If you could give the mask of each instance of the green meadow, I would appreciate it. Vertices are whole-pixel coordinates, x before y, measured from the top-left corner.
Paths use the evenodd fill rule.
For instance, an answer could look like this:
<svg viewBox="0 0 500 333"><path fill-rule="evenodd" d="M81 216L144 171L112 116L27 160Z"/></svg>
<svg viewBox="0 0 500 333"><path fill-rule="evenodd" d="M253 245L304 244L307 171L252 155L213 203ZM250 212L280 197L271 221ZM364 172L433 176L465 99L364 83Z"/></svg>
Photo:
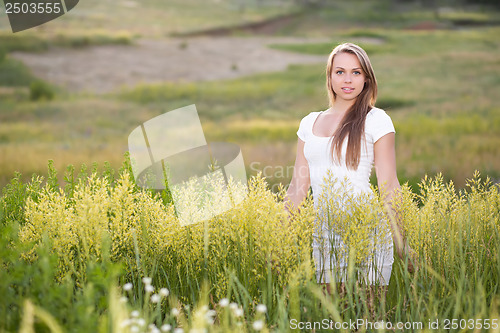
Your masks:
<svg viewBox="0 0 500 333"><path fill-rule="evenodd" d="M115 32L89 32L81 34L70 29L66 36L48 31L30 32L14 35L4 31L0 36L3 53L0 69L0 121L0 148L3 156L0 166L0 182L5 185L16 170L28 177L34 172L45 174L47 159L53 159L58 167L108 161L116 168L122 163L128 133L139 124L155 116L184 105L196 104L202 120L208 141L229 140L241 145L246 163L257 162L262 165L283 166L294 165L296 131L300 119L310 112L327 108L323 65L292 65L286 71L253 75L231 80L191 83L142 84L103 95L69 93L46 82L39 82L22 64L9 58L8 52L18 50L40 52L51 47L75 48L103 44L134 44L134 30ZM365 47L372 60L379 83L379 95L377 106L387 110L396 125L398 174L402 183L406 181L416 184L425 174L434 175L440 172L461 187L469 175L478 170L495 178L499 177L499 107L497 96L499 86L498 39L499 27L453 28L447 18L435 21L434 26L445 25L449 28L426 30L409 29L419 20L437 20L423 12L382 13L387 19L368 18L360 10L358 18L351 12L345 17L339 15L340 7L302 14L275 33L286 35L326 36L332 41L318 44L272 45L283 50L326 56L333 46L342 41L354 41ZM496 22L499 14L483 12L479 17ZM289 177L278 179L271 177L270 182L287 184ZM57 24L75 24L69 19Z"/></svg>
<svg viewBox="0 0 500 333"><path fill-rule="evenodd" d="M260 1L110 1L85 0L72 12L50 23L22 33L11 34L4 16L0 21L0 277L0 332L292 332L500 332L500 157L500 9L483 6L458 7L437 10L407 1L363 1L335 2L325 7L303 8L293 1L271 4ZM327 55L336 44L349 41L360 44L369 54L380 86L376 106L387 110L396 128L397 170L404 197L397 211L404 221L405 236L415 253L416 272L410 272L407 261L396 258L389 288L371 288L356 278L363 262L349 262L349 277L343 289L332 283L332 295L325 294L315 282L310 250L314 213L311 201L289 217L283 210L283 187L289 183L295 158L298 123L307 113L328 108L324 73ZM289 14L289 18L271 29L273 36L322 37L325 43L274 44L269 47L299 54L325 55L325 65L291 65L285 70L216 81L144 84L103 93L76 93L36 77L26 66L9 55L14 51L39 53L54 48L75 50L98 45L134 45L139 38L163 39L181 35L189 48L189 33L267 20ZM153 117L189 104L196 104L208 142L227 141L240 145L250 181L248 197L232 210L202 223L180 227L169 194L142 190L134 184L127 153L127 137L133 129ZM325 319L333 321L333 328L305 326ZM227 33L239 37L254 36L250 30L236 29ZM353 329L339 323L365 320ZM363 220L363 213L351 216L353 224ZM387 327L402 322L403 328ZM383 328L372 325L385 321Z"/></svg>

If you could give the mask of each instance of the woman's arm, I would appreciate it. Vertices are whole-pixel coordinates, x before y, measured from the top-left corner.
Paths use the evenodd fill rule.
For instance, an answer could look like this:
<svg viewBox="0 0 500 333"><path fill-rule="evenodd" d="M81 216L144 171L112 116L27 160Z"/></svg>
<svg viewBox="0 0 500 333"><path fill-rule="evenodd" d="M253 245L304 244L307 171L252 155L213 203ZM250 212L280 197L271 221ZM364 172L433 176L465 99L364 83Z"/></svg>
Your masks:
<svg viewBox="0 0 500 333"><path fill-rule="evenodd" d="M408 255L412 252L405 244L402 222L398 217L395 211L395 207L394 202L398 197L400 186L397 176L396 169L395 144L395 133L388 133L375 142L374 147L374 162L378 186L382 197L389 209L389 213L391 216L391 227L396 250L400 258L403 258L404 254ZM409 261L410 270L414 269L412 260Z"/></svg>
<svg viewBox="0 0 500 333"><path fill-rule="evenodd" d="M388 133L375 142L374 147L374 163L377 179L378 187L385 202L390 203L392 200L395 193L401 188L397 177L396 168L395 143L395 133Z"/></svg>
<svg viewBox="0 0 500 333"><path fill-rule="evenodd" d="M285 206L288 211L294 208L298 208L299 206L305 198L309 189L310 185L309 169L307 161L304 155L304 142L299 137L297 144L297 148L296 159L292 179L289 186L285 200Z"/></svg>

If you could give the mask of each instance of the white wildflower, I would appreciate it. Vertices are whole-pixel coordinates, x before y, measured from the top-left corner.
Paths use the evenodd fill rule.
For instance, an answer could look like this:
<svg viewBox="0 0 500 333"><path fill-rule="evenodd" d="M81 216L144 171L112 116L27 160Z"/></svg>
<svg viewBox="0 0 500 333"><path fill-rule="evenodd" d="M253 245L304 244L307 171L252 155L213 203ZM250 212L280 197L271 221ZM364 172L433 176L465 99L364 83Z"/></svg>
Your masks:
<svg viewBox="0 0 500 333"><path fill-rule="evenodd" d="M127 283L123 286L123 290L128 291L130 291L133 287L132 283Z"/></svg>
<svg viewBox="0 0 500 333"><path fill-rule="evenodd" d="M160 295L156 294L153 294L151 297L151 302L156 304L156 303L160 302L161 298Z"/></svg>
<svg viewBox="0 0 500 333"><path fill-rule="evenodd" d="M161 288L159 292L160 296L163 297L167 297L169 294L169 290L166 288Z"/></svg>
<svg viewBox="0 0 500 333"><path fill-rule="evenodd" d="M153 322L152 324L148 325L148 328L151 333L159 333L160 331Z"/></svg>
<svg viewBox="0 0 500 333"><path fill-rule="evenodd" d="M224 308L225 306L226 308L229 304L229 300L226 298L224 298L219 301L219 305Z"/></svg>
<svg viewBox="0 0 500 333"><path fill-rule="evenodd" d="M239 317L243 316L244 312L242 308L238 308L234 311L234 315L237 317Z"/></svg>
<svg viewBox="0 0 500 333"><path fill-rule="evenodd" d="M175 330L174 328L174 333L182 333L185 331L181 328L176 328Z"/></svg>
<svg viewBox="0 0 500 333"><path fill-rule="evenodd" d="M238 305L235 303L233 302L229 304L229 308L234 311L238 308Z"/></svg>
<svg viewBox="0 0 500 333"><path fill-rule="evenodd" d="M165 324L163 325L162 325L160 329L161 329L161 332L170 332L172 328L173 327L169 324Z"/></svg>
<svg viewBox="0 0 500 333"><path fill-rule="evenodd" d="M256 311L260 313L265 313L267 312L267 308L266 305L262 304L259 304L258 306L257 304Z"/></svg>
<svg viewBox="0 0 500 333"><path fill-rule="evenodd" d="M258 331L262 330L264 326L264 322L262 320L259 320L255 321L252 325L253 329L257 331Z"/></svg>
<svg viewBox="0 0 500 333"><path fill-rule="evenodd" d="M145 285L151 285L152 281L152 278L148 277L144 277L142 280Z"/></svg>
<svg viewBox="0 0 500 333"><path fill-rule="evenodd" d="M215 320L214 318L216 315L216 311L214 310L208 310L205 314L205 319L208 324L213 325Z"/></svg>
<svg viewBox="0 0 500 333"><path fill-rule="evenodd" d="M129 326L130 324L131 326L132 321L129 319L125 319L127 320L123 320L120 325L121 328L124 328Z"/></svg>
<svg viewBox="0 0 500 333"><path fill-rule="evenodd" d="M127 297L123 296L120 298L120 302L123 303L127 303L128 299Z"/></svg>
<svg viewBox="0 0 500 333"><path fill-rule="evenodd" d="M145 287L145 291L149 293L155 292L154 291L154 287L152 285L148 284L146 284Z"/></svg>
<svg viewBox="0 0 500 333"><path fill-rule="evenodd" d="M135 310L131 312L131 317L134 318L138 318L139 316L139 311Z"/></svg>
<svg viewBox="0 0 500 333"><path fill-rule="evenodd" d="M171 314L175 317L177 317L179 314L180 313L178 309L176 308L172 308L171 310Z"/></svg>

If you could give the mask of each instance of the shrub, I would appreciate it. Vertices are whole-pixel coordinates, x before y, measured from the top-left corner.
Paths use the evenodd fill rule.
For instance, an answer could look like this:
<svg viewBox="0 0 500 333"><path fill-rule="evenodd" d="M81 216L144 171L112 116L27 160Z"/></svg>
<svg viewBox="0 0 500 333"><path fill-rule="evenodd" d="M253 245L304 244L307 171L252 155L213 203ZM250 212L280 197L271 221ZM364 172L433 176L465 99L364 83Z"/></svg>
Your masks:
<svg viewBox="0 0 500 333"><path fill-rule="evenodd" d="M52 86L49 84L41 80L36 80L30 83L30 98L32 101L45 100L51 100L55 97L55 92Z"/></svg>

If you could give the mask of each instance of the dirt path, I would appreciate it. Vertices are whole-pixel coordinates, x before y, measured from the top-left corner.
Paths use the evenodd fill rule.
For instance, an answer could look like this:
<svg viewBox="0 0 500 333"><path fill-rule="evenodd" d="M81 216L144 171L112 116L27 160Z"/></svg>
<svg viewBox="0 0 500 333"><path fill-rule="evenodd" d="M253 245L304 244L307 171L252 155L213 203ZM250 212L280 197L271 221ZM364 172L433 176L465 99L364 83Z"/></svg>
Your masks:
<svg viewBox="0 0 500 333"><path fill-rule="evenodd" d="M11 55L25 63L35 75L39 77L73 92L89 92L100 93L109 92L124 86L133 86L140 82L148 83L168 81L185 82L228 79L263 72L284 70L290 64L324 63L327 56L306 55L270 49L266 45L274 43L295 43L324 41L325 40L290 37L223 37L212 37L171 38L164 40L138 40L134 45L128 46L107 45L90 47L82 49L52 49L47 52L38 54L16 52Z"/></svg>

